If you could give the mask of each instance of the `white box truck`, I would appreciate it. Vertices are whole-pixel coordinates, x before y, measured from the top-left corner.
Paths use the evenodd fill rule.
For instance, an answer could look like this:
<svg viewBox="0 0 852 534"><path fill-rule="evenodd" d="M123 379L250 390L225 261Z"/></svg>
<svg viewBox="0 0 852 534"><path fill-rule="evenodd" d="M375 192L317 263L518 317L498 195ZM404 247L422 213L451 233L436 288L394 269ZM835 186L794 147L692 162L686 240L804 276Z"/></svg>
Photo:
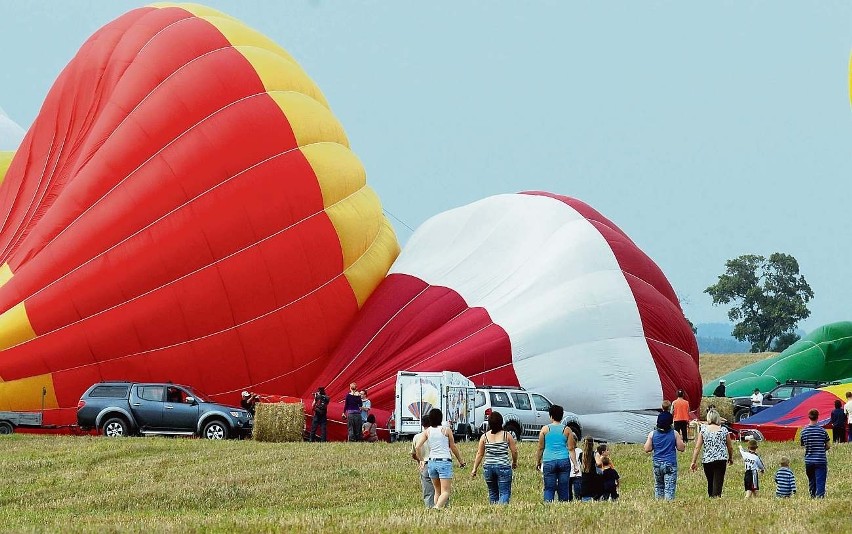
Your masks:
<svg viewBox="0 0 852 534"><path fill-rule="evenodd" d="M461 373L451 371L435 372L422 372L400 371L397 375L394 414L393 418L394 424L392 439L412 439L414 435L422 431L421 418L434 408L439 408L443 414L444 425L452 429L457 440L470 438L478 426L474 418L475 384Z"/></svg>

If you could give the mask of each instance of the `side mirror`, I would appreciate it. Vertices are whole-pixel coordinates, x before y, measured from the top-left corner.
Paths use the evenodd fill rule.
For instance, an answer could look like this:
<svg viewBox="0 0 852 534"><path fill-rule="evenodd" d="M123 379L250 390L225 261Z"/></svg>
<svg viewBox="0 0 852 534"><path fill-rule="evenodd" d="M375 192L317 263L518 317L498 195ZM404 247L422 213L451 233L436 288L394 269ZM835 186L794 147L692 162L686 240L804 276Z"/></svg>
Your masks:
<svg viewBox="0 0 852 534"><path fill-rule="evenodd" d="M196 400L195 398L191 396L187 396L184 403L193 405L196 404Z"/></svg>
<svg viewBox="0 0 852 534"><path fill-rule="evenodd" d="M770 393L768 393L764 395L764 400L768 400L772 398L772 394Z"/></svg>

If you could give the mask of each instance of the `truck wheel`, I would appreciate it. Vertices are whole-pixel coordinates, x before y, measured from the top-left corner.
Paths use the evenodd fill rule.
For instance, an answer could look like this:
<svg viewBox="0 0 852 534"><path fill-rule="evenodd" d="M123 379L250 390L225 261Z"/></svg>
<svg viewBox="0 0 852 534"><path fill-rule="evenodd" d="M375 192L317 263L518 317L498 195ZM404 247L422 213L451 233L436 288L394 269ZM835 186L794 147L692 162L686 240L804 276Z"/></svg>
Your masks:
<svg viewBox="0 0 852 534"><path fill-rule="evenodd" d="M111 417L103 424L102 431L103 435L107 437L125 437L129 435L129 425L122 417Z"/></svg>
<svg viewBox="0 0 852 534"><path fill-rule="evenodd" d="M14 428L12 424L10 422L6 421L0 421L0 435L8 435L14 433Z"/></svg>
<svg viewBox="0 0 852 534"><path fill-rule="evenodd" d="M512 436L516 442L521 442L521 432L518 423L514 422L510 422L509 424L505 425L504 430Z"/></svg>
<svg viewBox="0 0 852 534"><path fill-rule="evenodd" d="M750 414L750 410L748 409L741 409L736 412L734 418L736 422L738 422L748 418Z"/></svg>
<svg viewBox="0 0 852 534"><path fill-rule="evenodd" d="M216 440L223 440L228 438L229 431L226 425L220 420L214 420L207 423L204 427L202 435L205 439Z"/></svg>

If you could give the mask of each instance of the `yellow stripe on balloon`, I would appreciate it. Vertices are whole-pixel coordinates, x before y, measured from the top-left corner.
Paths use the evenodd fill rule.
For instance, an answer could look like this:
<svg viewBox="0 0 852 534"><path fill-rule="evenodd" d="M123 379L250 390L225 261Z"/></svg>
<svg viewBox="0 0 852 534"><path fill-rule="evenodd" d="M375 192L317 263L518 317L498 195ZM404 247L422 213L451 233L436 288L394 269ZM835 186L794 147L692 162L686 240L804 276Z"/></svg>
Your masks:
<svg viewBox="0 0 852 534"><path fill-rule="evenodd" d="M21 302L0 315L0 350L4 350L21 343L35 338L36 334L31 326L25 306L25 302Z"/></svg>
<svg viewBox="0 0 852 534"><path fill-rule="evenodd" d="M332 142L348 147L348 140L342 126L330 110L308 96L298 92L282 91L269 92L270 96L281 109L295 136L298 146L302 147L317 143Z"/></svg>
<svg viewBox="0 0 852 534"><path fill-rule="evenodd" d="M381 217L381 225L377 234L367 249L350 267L345 270L345 274L356 296L359 309L383 280L385 276L377 277L376 272L387 273L400 252L400 247L392 226L385 217Z"/></svg>
<svg viewBox="0 0 852 534"><path fill-rule="evenodd" d="M12 277L13 273L8 263L4 263L0 268L0 287L6 284Z"/></svg>
<svg viewBox="0 0 852 534"><path fill-rule="evenodd" d="M0 183L1 185L10 166L15 153L14 151L0 151Z"/></svg>
<svg viewBox="0 0 852 534"><path fill-rule="evenodd" d="M380 201L372 189L366 186L366 176L360 161L347 147L331 142L304 145L301 150L314 171L322 192L325 210L336 230L341 246L344 263L344 273L352 288L360 307L382 279L376 279L375 272L386 272L399 253L399 246L392 228L382 213ZM367 214L373 215L370 220L364 221Z"/></svg>
<svg viewBox="0 0 852 534"><path fill-rule="evenodd" d="M261 48L250 46L235 46L234 48L244 56L254 69L268 92L279 91L291 91L301 93L309 97L324 107L328 107L324 96L315 83L298 65L271 51Z"/></svg>
<svg viewBox="0 0 852 534"><path fill-rule="evenodd" d="M51 374L44 374L0 383L0 410L17 411L29 411L38 410L42 408L51 409L59 407ZM42 406L42 394L44 390L44 403Z"/></svg>

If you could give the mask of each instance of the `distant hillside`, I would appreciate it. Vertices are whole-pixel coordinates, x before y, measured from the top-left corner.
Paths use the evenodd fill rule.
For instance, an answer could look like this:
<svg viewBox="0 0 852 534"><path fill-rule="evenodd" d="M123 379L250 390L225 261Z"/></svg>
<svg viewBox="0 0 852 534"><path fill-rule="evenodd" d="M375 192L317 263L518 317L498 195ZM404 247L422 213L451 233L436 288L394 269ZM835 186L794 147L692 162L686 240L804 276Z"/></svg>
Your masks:
<svg viewBox="0 0 852 534"><path fill-rule="evenodd" d="M740 342L733 338L721 338L696 336L698 347L700 353L722 354L733 353L744 353L750 351L750 343Z"/></svg>
<svg viewBox="0 0 852 534"><path fill-rule="evenodd" d="M750 348L750 344L745 342L741 342L730 336L734 326L729 323L703 323L696 325L697 331L696 337L700 353L727 354L725 353L742 353L749 352Z"/></svg>

